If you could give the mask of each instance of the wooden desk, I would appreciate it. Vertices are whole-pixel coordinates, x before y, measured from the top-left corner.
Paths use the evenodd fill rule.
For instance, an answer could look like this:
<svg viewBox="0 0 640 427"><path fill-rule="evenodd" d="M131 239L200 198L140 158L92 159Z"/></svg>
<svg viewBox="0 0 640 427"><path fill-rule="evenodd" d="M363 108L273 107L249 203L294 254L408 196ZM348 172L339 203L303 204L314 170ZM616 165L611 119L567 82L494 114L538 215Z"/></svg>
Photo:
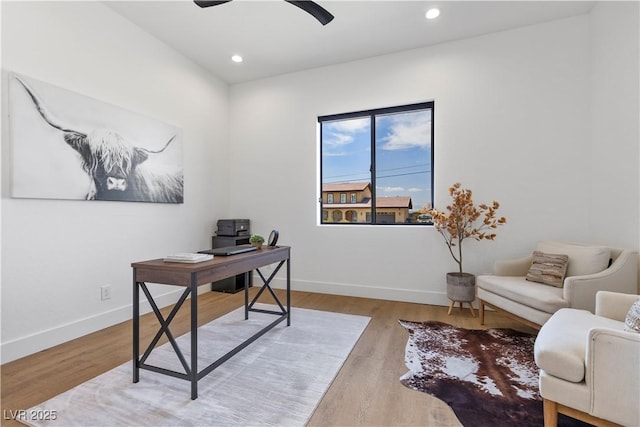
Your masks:
<svg viewBox="0 0 640 427"><path fill-rule="evenodd" d="M191 399L197 399L197 382L252 342L284 320L290 325L290 247L264 247L256 251L224 257L219 255L212 260L194 264L184 263L166 262L161 259L132 263L133 273L133 382L138 383L140 368L186 380L191 382ZM202 370L198 372L197 318L198 300L197 290L198 286L243 273L248 274L251 270L256 270L263 282L263 286L250 303L248 292L248 280L245 280L245 320L252 311L277 315L274 321L229 352ZM190 365L186 360L168 327L182 305L191 295L191 321L190 330L191 350ZM140 357L139 311L140 289L144 292L161 326L142 356ZM178 372L144 363L147 359L163 334L167 336L170 343L184 368L184 372ZM147 287L146 282L186 287L184 291L166 319L162 315ZM270 286L270 282L286 262L286 309L281 303ZM265 289L269 291L279 307L280 311L254 309L253 306ZM259 268L275 263L279 263L267 280Z"/></svg>

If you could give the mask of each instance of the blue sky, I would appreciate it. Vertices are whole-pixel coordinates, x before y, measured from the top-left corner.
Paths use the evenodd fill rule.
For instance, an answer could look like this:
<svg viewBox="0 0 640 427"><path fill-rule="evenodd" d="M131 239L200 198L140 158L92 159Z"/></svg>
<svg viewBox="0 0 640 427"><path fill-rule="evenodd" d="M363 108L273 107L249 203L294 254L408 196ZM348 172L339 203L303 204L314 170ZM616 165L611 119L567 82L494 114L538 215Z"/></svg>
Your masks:
<svg viewBox="0 0 640 427"><path fill-rule="evenodd" d="M414 209L419 209L432 199L430 193L431 147L431 110L423 110L409 112L380 115L376 116L376 130L377 196L411 196ZM370 144L371 122L370 117L322 123L322 154L323 182L370 181L371 148Z"/></svg>

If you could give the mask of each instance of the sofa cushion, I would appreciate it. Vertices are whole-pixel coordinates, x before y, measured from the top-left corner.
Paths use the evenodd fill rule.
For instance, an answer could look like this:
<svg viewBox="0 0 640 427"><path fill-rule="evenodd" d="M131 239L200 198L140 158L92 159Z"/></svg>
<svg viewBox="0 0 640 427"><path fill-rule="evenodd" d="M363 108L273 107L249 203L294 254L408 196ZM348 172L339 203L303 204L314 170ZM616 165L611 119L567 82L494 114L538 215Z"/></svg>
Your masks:
<svg viewBox="0 0 640 427"><path fill-rule="evenodd" d="M547 253L539 251L534 251L533 254L530 268L526 276L526 280L557 287L563 287L564 278L566 273L568 261L568 255Z"/></svg>
<svg viewBox="0 0 640 427"><path fill-rule="evenodd" d="M565 308L569 306L568 302L563 299L563 289L550 286L534 282L527 281L525 277L505 276L487 276L478 276L476 280L477 286L491 293L496 294L508 299L544 312L553 313L561 308Z"/></svg>
<svg viewBox="0 0 640 427"><path fill-rule="evenodd" d="M556 242L544 241L538 243L536 250L543 252L568 255L569 259L566 276L582 276L597 273L604 270L608 267L611 255L610 249L603 246L596 246L575 244Z"/></svg>
<svg viewBox="0 0 640 427"><path fill-rule="evenodd" d="M553 376L576 383L584 380L585 374L585 365L586 350L588 343L589 330L595 327L605 327L620 330L624 329L622 322L595 315L585 310L571 309L561 309L552 316L542 327L537 335L534 347L534 357L538 367Z"/></svg>

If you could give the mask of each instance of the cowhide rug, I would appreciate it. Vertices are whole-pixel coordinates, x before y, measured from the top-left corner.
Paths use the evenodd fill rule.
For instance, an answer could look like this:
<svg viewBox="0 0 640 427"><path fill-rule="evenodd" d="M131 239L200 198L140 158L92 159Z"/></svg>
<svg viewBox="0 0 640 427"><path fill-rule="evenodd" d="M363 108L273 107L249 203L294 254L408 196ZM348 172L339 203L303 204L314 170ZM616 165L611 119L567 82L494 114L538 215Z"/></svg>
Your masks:
<svg viewBox="0 0 640 427"><path fill-rule="evenodd" d="M534 336L509 329L467 330L436 321L414 322L400 320L400 324L407 329L410 335L406 348L405 361L409 371L400 378L401 383L410 388L430 394L446 402L453 410L463 426L543 426L543 405L538 390L538 369L533 358ZM560 415L559 426L579 426L587 424Z"/></svg>

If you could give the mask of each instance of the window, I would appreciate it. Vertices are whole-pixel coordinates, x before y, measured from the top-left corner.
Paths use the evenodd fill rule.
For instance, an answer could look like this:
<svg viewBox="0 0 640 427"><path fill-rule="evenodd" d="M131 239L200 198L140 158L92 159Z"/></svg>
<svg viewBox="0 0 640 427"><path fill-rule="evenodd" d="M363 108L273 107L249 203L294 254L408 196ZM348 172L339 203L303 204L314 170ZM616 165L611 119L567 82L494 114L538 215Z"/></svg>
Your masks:
<svg viewBox="0 0 640 427"><path fill-rule="evenodd" d="M429 223L419 218L433 205L433 136L434 102L426 102L417 104L319 117L321 161L320 170L322 223L377 224L411 224L424 225ZM358 206L326 206L333 203L333 192L340 194L340 204L346 204L346 194L350 193L350 203Z"/></svg>

